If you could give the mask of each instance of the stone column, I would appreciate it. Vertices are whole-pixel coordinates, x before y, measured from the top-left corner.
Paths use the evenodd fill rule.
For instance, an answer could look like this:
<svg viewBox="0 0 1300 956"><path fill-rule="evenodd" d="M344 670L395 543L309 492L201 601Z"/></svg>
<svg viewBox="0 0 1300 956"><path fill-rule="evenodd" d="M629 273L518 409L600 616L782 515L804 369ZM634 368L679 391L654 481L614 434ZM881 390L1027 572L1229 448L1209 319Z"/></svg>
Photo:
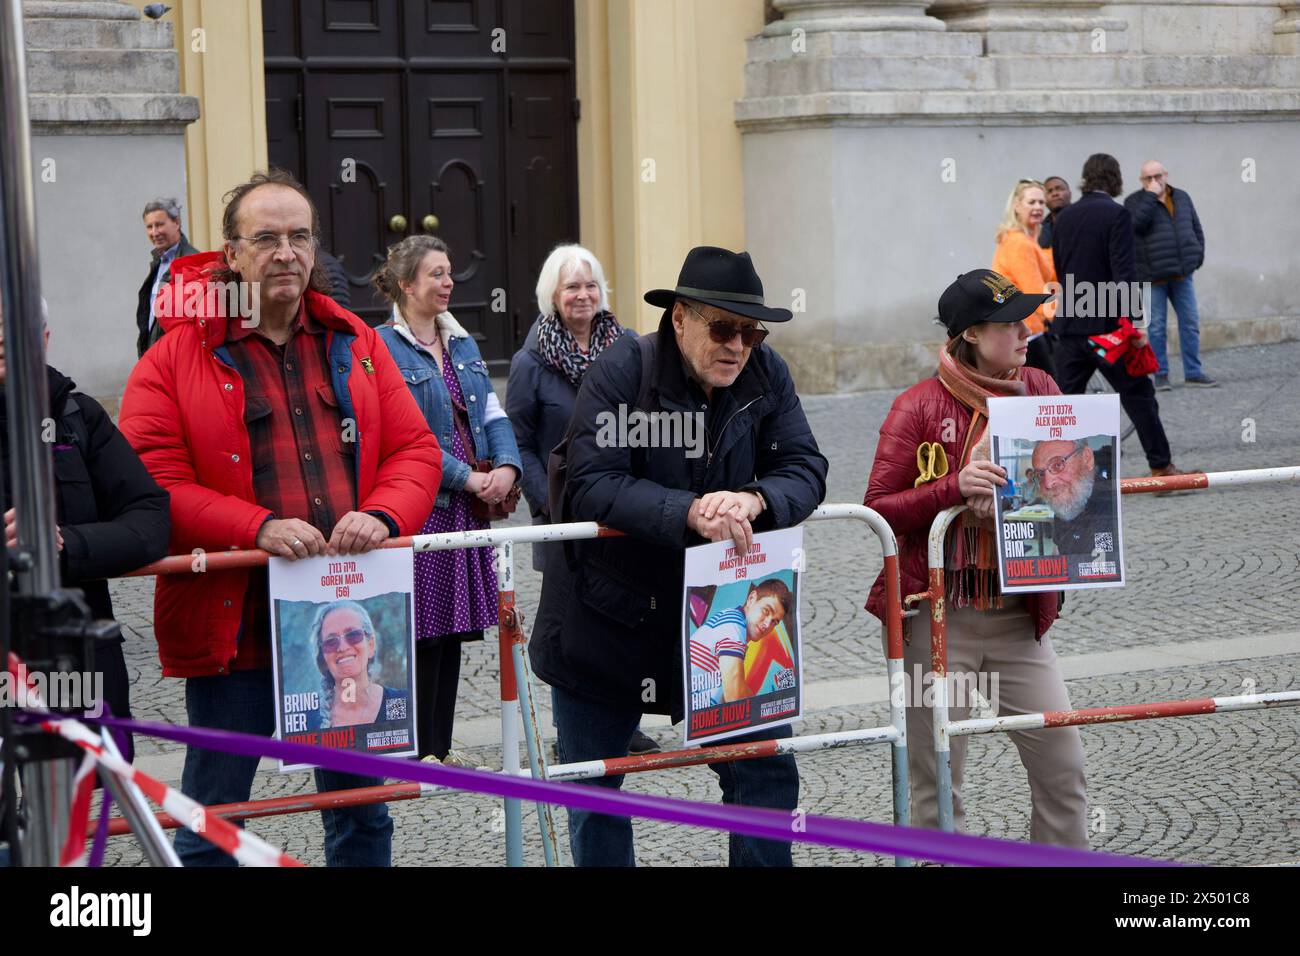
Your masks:
<svg viewBox="0 0 1300 956"><path fill-rule="evenodd" d="M1300 55L1300 3L1283 3L1282 8L1282 18L1274 25L1274 48L1276 53L1291 55Z"/></svg>
<svg viewBox="0 0 1300 956"><path fill-rule="evenodd" d="M768 25L763 32L767 36L787 35L797 28L809 32L840 31L941 31L945 29L943 22L924 13L931 0L774 0L773 6L783 17Z"/></svg>
<svg viewBox="0 0 1300 956"><path fill-rule="evenodd" d="M142 227L142 208L153 197L185 198L185 127L199 116L197 99L179 94L179 72L171 22L144 20L137 9L119 0L28 0L23 7L42 285L50 310L50 361L77 380L81 390L105 399L112 411L135 358L137 292L149 269L151 251Z"/></svg>
<svg viewBox="0 0 1300 956"><path fill-rule="evenodd" d="M986 54L1032 53L1038 55L1056 54L1119 53L1127 49L1127 21L1122 18L1101 16L1102 3L1088 0L1059 0L1055 2L1038 2L1034 0L936 0L928 6L931 14L942 19L950 30L984 33Z"/></svg>

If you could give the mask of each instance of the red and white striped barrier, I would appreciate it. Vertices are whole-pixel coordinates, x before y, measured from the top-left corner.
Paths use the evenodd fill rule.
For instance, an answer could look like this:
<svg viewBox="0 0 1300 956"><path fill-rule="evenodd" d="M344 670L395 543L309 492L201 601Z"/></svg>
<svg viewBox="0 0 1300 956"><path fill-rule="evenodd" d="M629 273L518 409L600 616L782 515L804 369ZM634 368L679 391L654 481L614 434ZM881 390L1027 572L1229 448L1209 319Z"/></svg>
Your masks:
<svg viewBox="0 0 1300 956"><path fill-rule="evenodd" d="M298 867L301 863L260 838L208 813L205 807L129 764L119 756L105 751L97 734L75 719L50 716L37 724L42 730L57 734L84 750L88 756L79 769L75 781L74 807L71 814L72 826L61 855L61 865L82 865L85 861L89 812L95 777L88 769L96 763L132 784L186 827L246 865L261 866ZM9 669L29 690L32 709L42 711L46 709L21 660L11 651L9 658Z"/></svg>
<svg viewBox="0 0 1300 956"><path fill-rule="evenodd" d="M931 602L930 640L934 695L932 716L933 746L936 757L938 820L941 829L951 832L954 828L950 740L955 736L1073 726L1081 726L1262 709L1300 705L1300 691L1293 691L1135 704L955 721L949 719L947 668L947 629L944 572L944 546L949 526L967 506L961 505L938 513L931 526L928 542L928 591L906 597L905 605L927 600ZM1300 482L1300 465L1272 468L1209 473L1202 472L1166 477L1122 478L1121 493L1128 494L1210 489L1253 484Z"/></svg>

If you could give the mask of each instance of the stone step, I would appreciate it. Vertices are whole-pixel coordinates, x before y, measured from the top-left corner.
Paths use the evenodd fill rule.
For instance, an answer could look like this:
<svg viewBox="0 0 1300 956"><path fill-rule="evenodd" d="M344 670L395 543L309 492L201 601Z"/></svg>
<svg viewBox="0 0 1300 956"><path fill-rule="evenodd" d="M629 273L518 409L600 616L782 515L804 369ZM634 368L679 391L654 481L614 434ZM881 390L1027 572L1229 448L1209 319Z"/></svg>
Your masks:
<svg viewBox="0 0 1300 956"><path fill-rule="evenodd" d="M142 17L139 9L118 0L24 0L22 8L24 18L80 19L98 20L138 20Z"/></svg>
<svg viewBox="0 0 1300 956"><path fill-rule="evenodd" d="M173 49L173 24L165 21L130 20L28 19L23 23L27 50L94 49L126 50L141 49Z"/></svg>
<svg viewBox="0 0 1300 956"><path fill-rule="evenodd" d="M833 32L810 32L799 38L788 35L755 37L748 41L748 60L753 61L781 60L799 56L853 56L876 55L911 56L980 56L984 50L981 36L973 33L954 33L918 31L873 31Z"/></svg>
<svg viewBox="0 0 1300 956"><path fill-rule="evenodd" d="M1181 56L1151 55L1131 56L1085 55L1064 57L1001 56L988 58L994 63L999 86L1006 89L1292 89L1300 87L1300 59L1266 55L1197 55Z"/></svg>
<svg viewBox="0 0 1300 956"><path fill-rule="evenodd" d="M179 90L179 67L177 54L171 50L34 50L28 51L28 82L31 93L65 93L72 94L153 92L167 93Z"/></svg>
<svg viewBox="0 0 1300 956"><path fill-rule="evenodd" d="M816 56L804 54L746 63L746 98L756 98L829 92L922 91L1067 90L1122 91L1148 89L1243 89L1300 89L1300 58L1264 55L1220 56L1111 55L1011 56Z"/></svg>

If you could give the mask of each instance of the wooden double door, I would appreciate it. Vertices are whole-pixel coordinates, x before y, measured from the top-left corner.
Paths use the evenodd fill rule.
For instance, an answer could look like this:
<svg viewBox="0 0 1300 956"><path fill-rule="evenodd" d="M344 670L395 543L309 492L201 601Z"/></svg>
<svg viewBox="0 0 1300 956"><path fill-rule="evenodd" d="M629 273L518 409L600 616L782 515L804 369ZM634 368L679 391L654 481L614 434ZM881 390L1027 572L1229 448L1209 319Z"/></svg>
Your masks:
<svg viewBox="0 0 1300 956"><path fill-rule="evenodd" d="M451 247L455 286L450 309L474 336L495 374L504 372L537 313L534 290L539 267L554 244L578 239L573 0L263 0L269 162L291 170L304 182L320 209L323 245L341 259L349 279L353 310L374 325L385 320L388 309L369 284L388 247L410 234L425 232L442 237Z"/></svg>

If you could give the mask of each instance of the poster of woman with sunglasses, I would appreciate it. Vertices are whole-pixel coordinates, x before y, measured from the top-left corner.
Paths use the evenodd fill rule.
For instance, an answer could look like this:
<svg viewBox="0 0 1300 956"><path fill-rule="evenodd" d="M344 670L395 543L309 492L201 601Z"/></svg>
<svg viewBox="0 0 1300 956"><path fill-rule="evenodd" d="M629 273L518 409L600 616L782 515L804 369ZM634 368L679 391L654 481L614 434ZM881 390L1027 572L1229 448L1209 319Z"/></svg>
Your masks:
<svg viewBox="0 0 1300 956"><path fill-rule="evenodd" d="M293 561L272 557L269 562L277 733L285 741L403 757L417 753L414 703L413 553L408 549L381 549L362 555L311 558ZM302 768L280 762L282 772Z"/></svg>
<svg viewBox="0 0 1300 956"><path fill-rule="evenodd" d="M998 569L1003 593L1016 593L1123 586L1124 576L1119 480L1119 398L1113 395L1062 395L989 399L989 428L994 462L1006 473L993 513L996 531Z"/></svg>

